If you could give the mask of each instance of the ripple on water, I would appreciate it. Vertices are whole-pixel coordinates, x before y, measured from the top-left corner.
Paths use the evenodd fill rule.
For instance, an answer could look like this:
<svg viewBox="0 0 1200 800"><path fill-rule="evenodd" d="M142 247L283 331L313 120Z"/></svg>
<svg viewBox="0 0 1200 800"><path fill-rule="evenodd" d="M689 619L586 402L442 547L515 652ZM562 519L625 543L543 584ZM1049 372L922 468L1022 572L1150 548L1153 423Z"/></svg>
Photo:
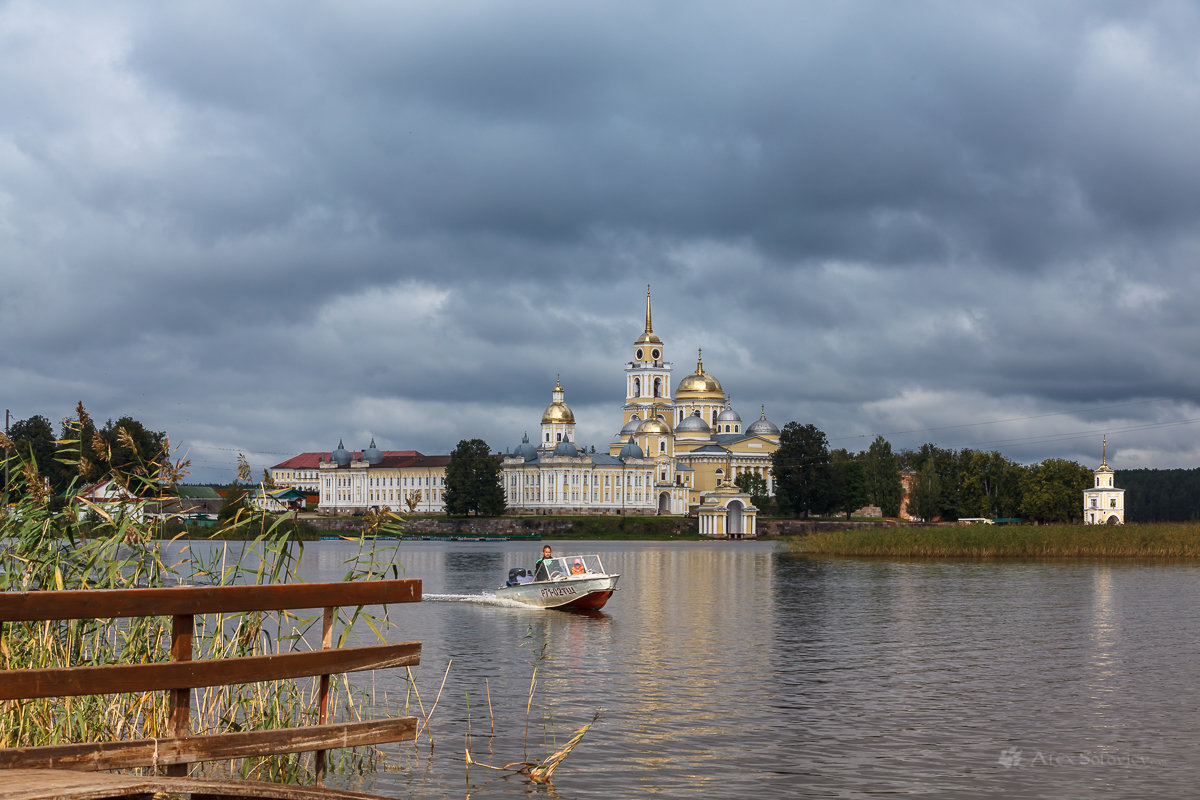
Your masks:
<svg viewBox="0 0 1200 800"><path fill-rule="evenodd" d="M395 638L423 641L422 665L413 673L426 707L441 692L432 722L436 745L392 751L399 770L377 776L377 786L401 795L428 798L559 796L572 799L625 797L863 797L882 793L1023 796L1189 796L1200 781L1194 714L1200 694L1200 622L1188 611L1200 602L1200 569L1187 565L1020 562L906 562L795 558L765 543L708 543L596 543L607 567L622 574L622 590L598 616L587 616L515 607L487 592L513 566L530 564L536 555L520 544L406 543L402 552L407 576L424 580L425 603L390 609ZM599 710L604 715L555 775L555 793L475 769L466 785L462 753L469 721L475 755L494 764L547 753ZM338 580L341 557L329 556L321 576ZM408 686L402 674L387 689L405 699ZM533 697L526 740L525 715L532 684Z"/></svg>

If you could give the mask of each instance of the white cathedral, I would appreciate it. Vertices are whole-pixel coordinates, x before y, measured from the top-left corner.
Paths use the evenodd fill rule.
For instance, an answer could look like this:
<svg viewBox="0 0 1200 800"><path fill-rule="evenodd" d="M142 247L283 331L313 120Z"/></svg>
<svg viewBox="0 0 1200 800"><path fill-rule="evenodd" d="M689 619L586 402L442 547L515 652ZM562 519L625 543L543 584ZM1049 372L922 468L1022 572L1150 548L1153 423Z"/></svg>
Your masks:
<svg viewBox="0 0 1200 800"><path fill-rule="evenodd" d="M575 415L567 404L560 380L542 417L537 444L527 437L509 454L502 457L502 478L509 514L560 515L620 514L697 516L700 534L718 537L754 537L757 532L757 509L735 483L739 475L749 472L762 478L768 495L775 494L770 457L778 449L780 430L762 414L746 427L717 379L705 370L699 354L695 371L683 378L672 392L672 363L666 360L666 346L652 328L650 292L647 288L644 331L631 345L632 360L626 363L622 426L604 452L585 452L575 441ZM373 442L361 451L348 451L341 442L333 452L306 452L270 468L274 484L319 494L318 511L327 514L354 514L385 506L402 511L436 513L444 511L445 468L450 456L428 456L415 451L380 451Z"/></svg>
<svg viewBox="0 0 1200 800"><path fill-rule="evenodd" d="M759 418L746 427L717 379L705 370L699 354L695 371L683 378L672 393L672 363L666 360L666 347L652 326L650 289L646 290L645 329L632 345L632 360L625 365L625 398L620 431L615 434L606 453L586 452L575 443L575 418L559 380L543 415L537 445L527 437L503 460L502 473L509 512L521 514L648 514L697 516L702 535L739 537L756 535L756 508L734 482L742 472L761 476L769 494L775 493L769 458L779 447L779 428L766 418L764 409Z"/></svg>

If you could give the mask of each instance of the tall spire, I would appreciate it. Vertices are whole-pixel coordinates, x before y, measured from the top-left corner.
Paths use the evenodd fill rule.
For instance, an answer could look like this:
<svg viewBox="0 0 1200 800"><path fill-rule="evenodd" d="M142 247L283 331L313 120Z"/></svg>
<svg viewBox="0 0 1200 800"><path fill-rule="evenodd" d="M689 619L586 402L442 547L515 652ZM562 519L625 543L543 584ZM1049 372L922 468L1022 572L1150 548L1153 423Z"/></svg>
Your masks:
<svg viewBox="0 0 1200 800"><path fill-rule="evenodd" d="M661 339L653 332L652 325L651 302L650 286L648 283L647 287L645 317L645 329L643 334L636 340L635 344L662 344ZM660 357L656 356L651 360L660 361Z"/></svg>
<svg viewBox="0 0 1200 800"><path fill-rule="evenodd" d="M1102 462L1101 467L1102 469L1107 467L1106 460L1106 434L1102 439Z"/></svg>
<svg viewBox="0 0 1200 800"><path fill-rule="evenodd" d="M652 334L651 295L650 284L647 285L646 306L646 310L645 315L646 319L645 326L645 334Z"/></svg>

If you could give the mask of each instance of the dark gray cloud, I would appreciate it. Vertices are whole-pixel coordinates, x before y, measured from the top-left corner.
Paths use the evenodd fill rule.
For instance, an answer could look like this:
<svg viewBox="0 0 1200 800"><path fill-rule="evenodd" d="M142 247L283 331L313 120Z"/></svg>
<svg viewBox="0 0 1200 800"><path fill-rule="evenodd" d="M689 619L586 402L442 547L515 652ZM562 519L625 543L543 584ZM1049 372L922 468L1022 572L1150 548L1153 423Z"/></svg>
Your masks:
<svg viewBox="0 0 1200 800"><path fill-rule="evenodd" d="M1200 252L1200 77L1195 58L1200 12L1187 2L966 5L879 3L455 3L360 7L329 3L41 5L16 1L0 6L0 318L2 398L18 417L65 415L80 398L101 418L129 413L189 446L200 478L228 478L239 449L261 467L303 450L367 444L446 453L460 437L479 436L504 449L535 428L560 373L584 443L604 446L618 427L623 365L640 327L645 284L654 284L655 323L681 378L693 369L698 347L743 416L814 422L839 446L858 449L882 432L897 446L987 446L1028 462L1056 456L1095 462L1098 437L1107 431L1119 466L1194 466L1200 459L1195 268Z"/></svg>

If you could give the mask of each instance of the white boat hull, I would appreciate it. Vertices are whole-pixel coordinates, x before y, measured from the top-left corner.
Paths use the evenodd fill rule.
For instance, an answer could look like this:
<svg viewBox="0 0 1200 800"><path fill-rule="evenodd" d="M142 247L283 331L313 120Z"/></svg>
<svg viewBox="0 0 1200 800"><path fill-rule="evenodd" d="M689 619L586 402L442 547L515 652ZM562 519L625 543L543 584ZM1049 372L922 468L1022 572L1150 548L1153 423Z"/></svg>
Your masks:
<svg viewBox="0 0 1200 800"><path fill-rule="evenodd" d="M539 608L568 609L588 609L593 610L602 608L615 590L620 575L590 574L577 577L566 577L561 579L498 587L495 591L496 596Z"/></svg>

